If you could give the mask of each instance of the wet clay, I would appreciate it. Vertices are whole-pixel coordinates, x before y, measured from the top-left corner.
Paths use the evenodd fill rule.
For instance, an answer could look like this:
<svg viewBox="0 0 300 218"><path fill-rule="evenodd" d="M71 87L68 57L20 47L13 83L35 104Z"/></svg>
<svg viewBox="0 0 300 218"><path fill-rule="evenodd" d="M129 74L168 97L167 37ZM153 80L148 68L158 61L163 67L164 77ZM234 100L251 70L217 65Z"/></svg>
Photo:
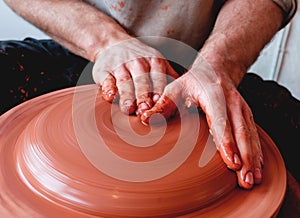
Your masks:
<svg viewBox="0 0 300 218"><path fill-rule="evenodd" d="M88 85L75 88L69 88L44 95L26 102L12 109L0 117L0 200L0 215L4 217L153 217L241 217L246 215L252 217L271 217L276 215L283 201L286 189L286 173L283 160L273 142L263 130L258 127L265 159L264 178L263 183L251 190L243 190L238 187L235 173L227 169L214 147L204 118L196 113L184 113L165 124L145 126L139 122L138 117L125 115L119 110L118 105L105 102L99 93L96 85Z"/></svg>

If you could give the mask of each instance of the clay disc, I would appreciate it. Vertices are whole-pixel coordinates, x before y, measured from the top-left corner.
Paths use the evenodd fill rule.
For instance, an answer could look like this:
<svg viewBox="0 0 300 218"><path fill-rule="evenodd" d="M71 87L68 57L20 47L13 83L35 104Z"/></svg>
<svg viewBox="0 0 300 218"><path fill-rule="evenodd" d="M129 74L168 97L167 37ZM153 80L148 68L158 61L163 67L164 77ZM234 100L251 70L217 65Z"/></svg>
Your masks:
<svg viewBox="0 0 300 218"><path fill-rule="evenodd" d="M197 113L183 112L168 123L147 127L141 124L137 117L122 114L116 105L103 101L96 85L87 85L53 92L28 101L12 109L0 117L0 201L0 215L6 217L161 217L271 217L277 214L283 201L286 189L286 172L283 160L275 144L262 129L258 128L264 155L264 179L262 184L250 190L240 189L237 185L235 173L227 169L220 157L209 134L205 119Z"/></svg>

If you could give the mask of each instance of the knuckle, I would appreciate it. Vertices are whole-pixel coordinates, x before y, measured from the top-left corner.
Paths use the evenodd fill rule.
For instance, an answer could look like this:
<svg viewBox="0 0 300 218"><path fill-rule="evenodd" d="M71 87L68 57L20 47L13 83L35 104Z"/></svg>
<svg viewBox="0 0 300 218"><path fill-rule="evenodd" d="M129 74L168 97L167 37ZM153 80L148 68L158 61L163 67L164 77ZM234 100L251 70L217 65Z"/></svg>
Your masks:
<svg viewBox="0 0 300 218"><path fill-rule="evenodd" d="M136 84L140 84L140 86L142 86L147 85L147 87L149 82L149 78L148 74L140 74L142 75L134 76L133 79Z"/></svg>
<svg viewBox="0 0 300 218"><path fill-rule="evenodd" d="M248 129L246 125L238 125L240 126L236 127L235 132L238 137L242 137L246 139L250 139L251 134L249 129Z"/></svg>
<svg viewBox="0 0 300 218"><path fill-rule="evenodd" d="M224 135L223 139L222 140L222 146L226 149L230 149L234 147L235 145L235 144L228 135Z"/></svg>
<svg viewBox="0 0 300 218"><path fill-rule="evenodd" d="M117 81L117 85L119 85L130 82L131 80L131 75L126 73L125 73L118 75L116 79Z"/></svg>
<svg viewBox="0 0 300 218"><path fill-rule="evenodd" d="M252 169L253 165L252 156L248 153L244 154L242 154L242 159L244 167L249 170Z"/></svg>
<svg viewBox="0 0 300 218"><path fill-rule="evenodd" d="M165 64L165 60L159 57L154 57L150 59L151 64L158 65L164 65Z"/></svg>
<svg viewBox="0 0 300 218"><path fill-rule="evenodd" d="M132 69L140 69L135 72L139 73L143 73L148 71L150 67L149 68L149 64L147 60L146 59L146 58L141 57L130 61L125 64L127 68ZM142 69L144 70L139 70Z"/></svg>

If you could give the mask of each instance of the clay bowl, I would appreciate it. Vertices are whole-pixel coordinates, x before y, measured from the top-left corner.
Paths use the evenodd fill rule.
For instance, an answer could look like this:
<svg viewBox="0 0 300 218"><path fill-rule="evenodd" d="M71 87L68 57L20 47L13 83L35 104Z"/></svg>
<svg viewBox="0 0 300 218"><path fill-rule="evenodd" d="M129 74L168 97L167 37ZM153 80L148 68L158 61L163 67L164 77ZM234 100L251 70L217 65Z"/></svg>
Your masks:
<svg viewBox="0 0 300 218"><path fill-rule="evenodd" d="M262 129L258 127L265 159L264 178L263 183L249 191L238 188L235 173L229 170L222 161L209 134L205 119L198 113L182 111L177 117L165 124L145 126L140 123L137 117L124 115L118 110L118 105L110 104L102 100L96 85L85 85L53 92L28 101L12 109L0 117L0 163L1 167L0 182L0 213L1 217L154 217L273 217L278 213L286 191L286 174L284 162L274 143Z"/></svg>

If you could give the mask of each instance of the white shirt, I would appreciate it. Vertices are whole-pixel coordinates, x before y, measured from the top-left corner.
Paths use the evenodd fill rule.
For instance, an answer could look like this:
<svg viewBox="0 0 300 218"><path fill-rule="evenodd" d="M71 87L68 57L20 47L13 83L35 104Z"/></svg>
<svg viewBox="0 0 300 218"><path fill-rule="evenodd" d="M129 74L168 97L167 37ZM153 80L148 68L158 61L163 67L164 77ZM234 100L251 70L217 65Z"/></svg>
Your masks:
<svg viewBox="0 0 300 218"><path fill-rule="evenodd" d="M131 0L89 0L89 2L98 8L103 12L112 17L132 35L137 37L142 36L160 36L167 37L181 41L196 49L200 48L208 36L210 32L215 19L217 10L216 2L224 2L221 0L219 1L209 0Z"/></svg>
<svg viewBox="0 0 300 218"><path fill-rule="evenodd" d="M116 20L121 26L127 30L130 35L138 37L143 36L159 36L166 37L181 41L197 50L200 49L207 38L211 30L220 6L227 0L86 0L89 2L100 10ZM282 10L284 14L283 28L287 24L294 15L297 9L297 0L273 0Z"/></svg>

